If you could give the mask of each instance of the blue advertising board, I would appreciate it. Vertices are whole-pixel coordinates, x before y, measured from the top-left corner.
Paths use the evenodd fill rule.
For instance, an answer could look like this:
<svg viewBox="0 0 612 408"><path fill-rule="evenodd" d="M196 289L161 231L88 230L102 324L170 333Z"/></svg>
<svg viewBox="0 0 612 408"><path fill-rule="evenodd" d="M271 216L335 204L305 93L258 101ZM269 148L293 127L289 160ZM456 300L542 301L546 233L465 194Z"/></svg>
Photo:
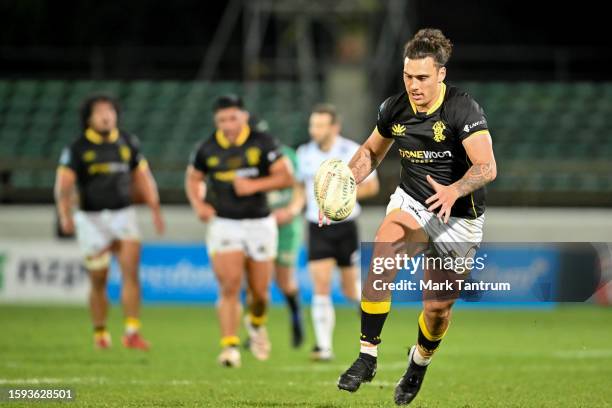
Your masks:
<svg viewBox="0 0 612 408"><path fill-rule="evenodd" d="M492 291L486 290L464 297L463 302L476 304L533 303L550 303L551 297L555 290L559 266L559 248L546 244L488 244L482 246L477 255L486 257L486 269L472 272L471 279L478 281L499 281L510 282L512 291ZM200 243L144 243L141 256L140 277L144 302L195 303L215 303L217 296L217 285L204 244ZM307 268L306 250L302 247L296 265L296 271L301 297L305 302L309 302L312 295L312 286ZM109 297L115 302L120 299L120 274L117 262L113 261L109 283ZM394 293L394 304L421 301L421 291ZM341 292L338 273L334 273L332 296L335 303L347 303ZM367 270L371 256L371 245L363 244L361 266ZM271 292L272 302L281 302L284 298L274 284ZM397 276L396 281L407 276L400 271ZM414 277L423 277L418 272Z"/></svg>

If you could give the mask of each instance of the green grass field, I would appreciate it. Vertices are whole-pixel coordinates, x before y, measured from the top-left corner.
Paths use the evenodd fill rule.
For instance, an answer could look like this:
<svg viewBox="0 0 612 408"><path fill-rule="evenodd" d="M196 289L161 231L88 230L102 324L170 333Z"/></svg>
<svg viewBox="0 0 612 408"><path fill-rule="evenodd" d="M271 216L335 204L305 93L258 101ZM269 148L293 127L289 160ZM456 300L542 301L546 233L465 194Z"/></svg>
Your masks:
<svg viewBox="0 0 612 408"><path fill-rule="evenodd" d="M214 311L211 307L146 307L143 312L144 334L153 344L152 352L146 353L124 350L120 345L121 321L120 310L114 306L110 325L115 345L110 351L93 351L87 309L72 307L30 307L0 306L0 387L71 387L77 392L75 406L141 407L146 406L180 407L211 406L393 406L393 387L405 368L407 347L415 338L417 309L397 308L393 310L383 334L377 378L354 394L339 391L335 385L336 378L352 361L357 353L358 318L355 310L346 308L338 310L335 343L336 360L331 363L313 363L309 361L308 347L297 351L289 348L287 317L284 310L277 308L272 311L269 325L274 353L268 362L258 362L244 351L242 369L228 369L217 366L218 334ZM456 310L450 330L431 366L420 394L411 406L425 407L612 407L612 309L572 306L546 311ZM26 404L0 402L12 407ZM312 336L310 331L307 344L311 346Z"/></svg>

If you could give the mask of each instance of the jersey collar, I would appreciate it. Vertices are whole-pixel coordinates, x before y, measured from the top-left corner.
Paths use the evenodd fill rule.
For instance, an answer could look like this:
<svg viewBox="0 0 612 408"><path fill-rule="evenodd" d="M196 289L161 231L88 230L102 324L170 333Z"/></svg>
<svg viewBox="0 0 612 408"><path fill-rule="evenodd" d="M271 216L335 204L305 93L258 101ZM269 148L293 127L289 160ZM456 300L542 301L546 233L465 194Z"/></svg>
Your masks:
<svg viewBox="0 0 612 408"><path fill-rule="evenodd" d="M217 130L215 133L215 137L217 142L221 147L225 149L229 148L233 144L227 138L221 130ZM250 134L250 127L247 125L245 125L236 139L234 146L240 146L244 144L248 138Z"/></svg>
<svg viewBox="0 0 612 408"><path fill-rule="evenodd" d="M112 130L107 138L106 138L91 128L87 128L85 132L85 137L91 142L95 144L101 144L105 142L113 143L116 142L119 136L119 132L116 128Z"/></svg>
<svg viewBox="0 0 612 408"><path fill-rule="evenodd" d="M444 82L442 82L440 87L440 91L438 97L436 101L432 106L426 113L426 115L430 115L434 113L435 111L439 109L442 104L443 103L446 91L446 86ZM415 104L413 102L408 95L409 102L415 115L418 114L417 108Z"/></svg>

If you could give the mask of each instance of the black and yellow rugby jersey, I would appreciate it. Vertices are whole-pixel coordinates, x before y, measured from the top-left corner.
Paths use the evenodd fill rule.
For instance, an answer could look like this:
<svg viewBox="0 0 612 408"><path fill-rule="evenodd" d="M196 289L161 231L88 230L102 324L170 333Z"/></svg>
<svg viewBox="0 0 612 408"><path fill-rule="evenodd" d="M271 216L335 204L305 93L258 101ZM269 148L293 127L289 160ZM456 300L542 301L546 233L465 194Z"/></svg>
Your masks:
<svg viewBox="0 0 612 408"><path fill-rule="evenodd" d="M206 199L215 209L219 217L235 219L262 218L270 214L266 193L259 192L249 196L237 196L233 187L233 181L236 176L255 178L269 175L269 168L271 164L283 156L278 141L269 134L252 130L246 126L232 145L219 129L207 139L199 144L191 156L190 163L196 169L207 175L207 188Z"/></svg>
<svg viewBox="0 0 612 408"><path fill-rule="evenodd" d="M482 133L488 132L487 118L484 112L471 96L455 87L442 84L440 95L435 103L428 112L417 112L406 92L389 97L380 105L377 123L377 129L383 137L394 138L401 160L400 187L408 194L427 207L425 200L435 193L425 178L430 174L439 184L450 185L463 177L471 164L462 143L468 136L478 137ZM475 218L484 213L486 192L484 187L465 197L458 199L453 206L451 216L463 218Z"/></svg>
<svg viewBox="0 0 612 408"><path fill-rule="evenodd" d="M147 162L140 151L137 138L123 131L115 129L105 138L90 128L81 136L64 149L61 155L59 164L60 168L70 168L76 173L80 204L80 208L85 211L100 211L106 209L120 209L131 205L131 193L132 171L139 166L146 166Z"/></svg>

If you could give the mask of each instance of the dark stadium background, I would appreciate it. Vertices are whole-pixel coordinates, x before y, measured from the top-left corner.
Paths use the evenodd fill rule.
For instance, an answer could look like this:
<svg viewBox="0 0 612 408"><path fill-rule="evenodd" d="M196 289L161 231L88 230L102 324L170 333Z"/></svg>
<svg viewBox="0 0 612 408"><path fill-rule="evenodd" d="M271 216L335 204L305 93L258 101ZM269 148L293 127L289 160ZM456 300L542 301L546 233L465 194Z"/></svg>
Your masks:
<svg viewBox="0 0 612 408"><path fill-rule="evenodd" d="M91 1L0 0L0 341L0 392L5 385L74 387L79 406L261 406L300 405L341 406L390 404L393 386L405 368L406 346L413 341L418 309L395 307L385 328L379 373L373 385L349 396L338 393L334 380L354 356L359 323L354 309L343 300L336 280L333 299L339 303L335 341L336 361L324 367L308 362L308 351L289 349L285 311L279 307L282 298L275 288L269 329L274 347L270 364L258 364L245 353L244 370L229 374L216 364L218 335L213 306L216 288L204 249L205 225L196 221L183 192L184 171L193 145L213 132L211 108L215 96L230 92L242 94L250 110L283 142L294 147L308 140L307 119L315 102L334 102L343 116L343 135L361 142L372 130L380 101L402 90L402 47L419 28L437 27L455 43L446 81L467 89L487 112L499 173L489 188L484 239L491 244L513 242L515 246L501 266L539 286L536 275L543 270L561 288L558 300L571 302L466 307L455 310L452 328L436 359L416 406L525 407L610 406L612 369L612 256L612 68L610 18L604 2L365 0ZM52 188L61 149L79 134L78 109L83 98L99 90L118 96L122 106L122 127L138 136L159 186L168 229L164 238L155 236L147 209L137 210L145 244L140 272L144 296L143 331L154 345L149 355L134 355L120 347L119 273L114 263L108 289L113 304L109 326L116 343L108 355L93 353L86 304L89 282L74 240L58 239ZM379 170L381 193L367 202L358 220L363 241L372 240L399 176L399 159L393 149ZM312 288L302 248L297 270L302 298L307 308ZM307 346L313 338L308 326Z"/></svg>
<svg viewBox="0 0 612 408"><path fill-rule="evenodd" d="M138 0L125 2L70 1L3 1L0 5L0 122L2 150L0 200L4 202L51 202L50 175L61 146L75 135L77 101L90 90L106 90L119 96L125 108L124 126L139 135L158 175L165 202L185 203L180 184L186 157L194 142L210 132L210 99L219 92L236 91L245 95L254 113L269 122L271 133L292 146L307 140L305 125L309 108L317 101L332 100L345 115L345 135L360 141L370 132L379 102L401 88L401 47L416 29L426 26L440 27L454 42L454 54L449 65L449 82L465 86L488 111L501 172L488 201L494 205L606 206L612 204L612 175L609 158L612 152L606 117L612 108L611 62L612 37L607 30L607 17L594 2L552 7L545 2L509 1L484 2L424 1L246 1L210 2L188 1L163 2ZM387 187L375 202L382 205L395 182L397 163L388 160L381 171ZM43 106L38 104L47 94L60 99ZM175 115L184 108L193 114Z"/></svg>

